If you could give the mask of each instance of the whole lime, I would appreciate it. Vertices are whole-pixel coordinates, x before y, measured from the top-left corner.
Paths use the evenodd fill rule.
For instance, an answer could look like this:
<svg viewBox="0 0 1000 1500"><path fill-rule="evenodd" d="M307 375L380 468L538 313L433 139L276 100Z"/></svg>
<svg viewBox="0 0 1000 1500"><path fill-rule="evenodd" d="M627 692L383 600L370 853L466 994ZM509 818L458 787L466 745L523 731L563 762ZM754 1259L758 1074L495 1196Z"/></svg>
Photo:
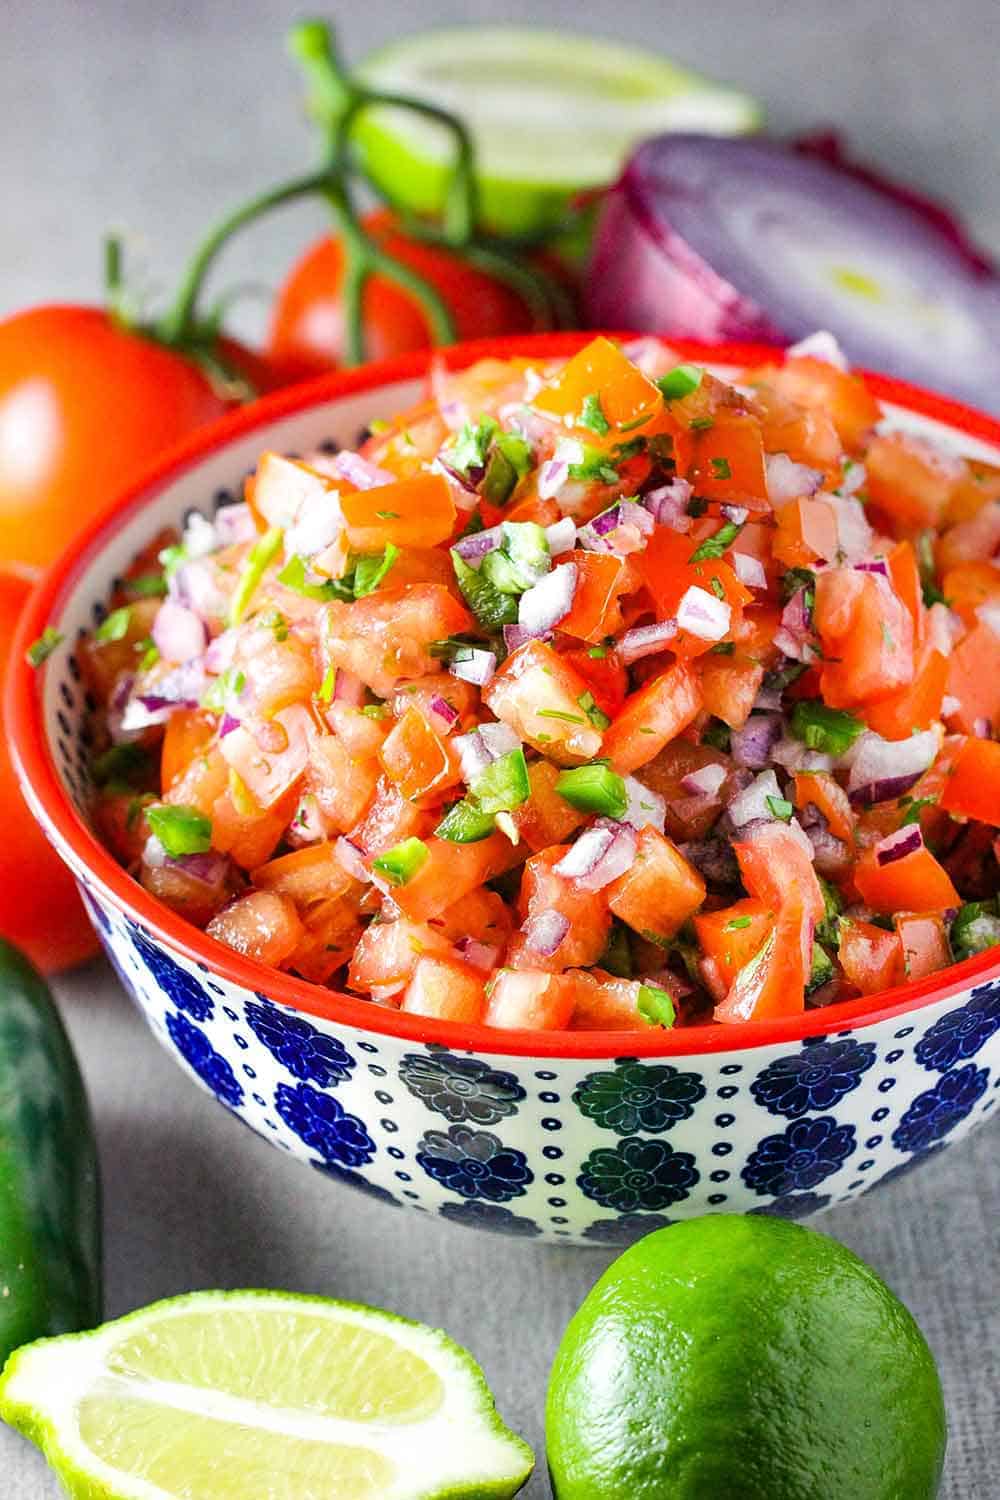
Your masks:
<svg viewBox="0 0 1000 1500"><path fill-rule="evenodd" d="M556 1500L932 1500L937 1493L947 1438L941 1385L932 1355L913 1317L875 1273L855 1255L826 1236L777 1218L720 1215L684 1222L651 1234L622 1255L599 1280L569 1324L552 1369L547 1404L547 1452Z"/></svg>

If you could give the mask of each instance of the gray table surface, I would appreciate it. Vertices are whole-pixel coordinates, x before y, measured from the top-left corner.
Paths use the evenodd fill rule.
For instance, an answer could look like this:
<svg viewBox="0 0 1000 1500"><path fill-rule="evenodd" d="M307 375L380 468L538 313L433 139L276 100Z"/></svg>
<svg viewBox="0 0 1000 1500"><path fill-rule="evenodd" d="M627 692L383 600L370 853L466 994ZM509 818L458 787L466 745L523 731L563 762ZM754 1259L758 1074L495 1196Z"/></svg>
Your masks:
<svg viewBox="0 0 1000 1500"><path fill-rule="evenodd" d="M82 1059L96 1113L105 1173L108 1307L113 1315L163 1296L203 1287L278 1286L373 1302L447 1328L482 1360L505 1417L540 1450L546 1372L563 1326L608 1259L599 1253L539 1249L400 1214L297 1169L195 1090L147 1033L106 966L96 962L59 982L59 995ZM0 177L5 189L0 255L0 316L26 302L96 296L99 235L109 225L124 227L153 285L168 286L194 236L219 206L298 169L309 146L279 36L297 10L276 0L215 4L199 0L4 1L0 62ZM785 130L833 121L849 128L858 145L889 168L952 198L987 244L1000 251L1000 187L996 169L996 64L1000 19L996 0L954 0L950 7L818 0L716 0L711 6L667 7L652 3L443 3L410 6L382 1L344 14L344 45L353 56L418 20L533 19L648 41L767 98L774 123ZM940 1362L950 1412L951 1440L944 1494L948 1500L993 1500L1000 1494L998 1244L1000 1189L995 1126L872 1199L826 1215L820 1226L859 1252L886 1277L919 1319ZM230 275L274 282L317 220L303 211L265 228L226 263ZM44 1500L58 1491L33 1449L0 1432L0 1496ZM543 1464L525 1496L548 1495Z"/></svg>

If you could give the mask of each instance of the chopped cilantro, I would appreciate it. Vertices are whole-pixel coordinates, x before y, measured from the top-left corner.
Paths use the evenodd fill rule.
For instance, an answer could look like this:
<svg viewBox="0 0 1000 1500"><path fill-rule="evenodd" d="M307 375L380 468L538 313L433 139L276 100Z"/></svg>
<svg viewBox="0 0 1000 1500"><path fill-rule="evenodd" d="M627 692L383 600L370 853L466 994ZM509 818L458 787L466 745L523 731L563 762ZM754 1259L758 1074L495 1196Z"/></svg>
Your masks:
<svg viewBox="0 0 1000 1500"><path fill-rule="evenodd" d="M577 701L586 714L592 725L603 733L610 725L611 720L596 704L593 694L588 690L577 699Z"/></svg>
<svg viewBox="0 0 1000 1500"><path fill-rule="evenodd" d="M594 432L599 435L606 435L610 429L610 424L602 409L600 393L594 392L586 396L577 424Z"/></svg>
<svg viewBox="0 0 1000 1500"><path fill-rule="evenodd" d="M690 564L709 559L720 558L742 530L742 526L732 522L727 522L721 526L719 530L700 544L687 560Z"/></svg>
<svg viewBox="0 0 1000 1500"><path fill-rule="evenodd" d="M728 480L732 478L732 470L729 461L723 457L712 457L710 460L710 466L712 473L712 477L717 480Z"/></svg>
<svg viewBox="0 0 1000 1500"><path fill-rule="evenodd" d="M863 731L865 726L860 720L846 711L830 708L819 699L796 701L791 715L790 728L792 735L807 745L810 749L836 756L844 754Z"/></svg>
<svg viewBox="0 0 1000 1500"><path fill-rule="evenodd" d="M355 598L361 598L374 592L383 581L399 555L399 548L390 542L386 546L382 555L362 555L357 558L353 575L353 591Z"/></svg>

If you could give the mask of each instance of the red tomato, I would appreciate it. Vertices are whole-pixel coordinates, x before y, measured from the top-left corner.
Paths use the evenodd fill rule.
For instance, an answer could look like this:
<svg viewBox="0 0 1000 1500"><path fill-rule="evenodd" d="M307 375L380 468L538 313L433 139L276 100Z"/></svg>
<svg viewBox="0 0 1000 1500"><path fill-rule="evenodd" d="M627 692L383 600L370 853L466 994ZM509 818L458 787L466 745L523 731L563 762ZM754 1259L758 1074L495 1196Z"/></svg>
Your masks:
<svg viewBox="0 0 1000 1500"><path fill-rule="evenodd" d="M154 456L199 426L222 415L231 405L192 361L142 335L121 329L102 308L50 305L27 310L0 323L0 560L42 567L55 557L88 517L121 491ZM228 351L252 377L252 356L232 346Z"/></svg>
<svg viewBox="0 0 1000 1500"><path fill-rule="evenodd" d="M0 933L25 951L42 972L58 972L96 953L98 944L69 871L56 854L20 796L7 748L7 737L0 732L0 801L5 836L0 841ZM17 620L30 590L28 582L8 571L0 571L0 660L8 660Z"/></svg>
<svg viewBox="0 0 1000 1500"><path fill-rule="evenodd" d="M291 270L276 299L269 338L269 354L277 370L287 379L300 379L324 372L339 363L344 354L344 320L342 300L344 259L341 241L328 237L314 243ZM409 239L397 229L393 215L385 209L366 216L363 227L381 248L423 276L442 295L453 316L459 341L535 331L540 327L522 298L507 286L450 250ZM414 297L385 276L373 275L366 284L362 302L366 358L377 360L429 347L433 342L425 316Z"/></svg>

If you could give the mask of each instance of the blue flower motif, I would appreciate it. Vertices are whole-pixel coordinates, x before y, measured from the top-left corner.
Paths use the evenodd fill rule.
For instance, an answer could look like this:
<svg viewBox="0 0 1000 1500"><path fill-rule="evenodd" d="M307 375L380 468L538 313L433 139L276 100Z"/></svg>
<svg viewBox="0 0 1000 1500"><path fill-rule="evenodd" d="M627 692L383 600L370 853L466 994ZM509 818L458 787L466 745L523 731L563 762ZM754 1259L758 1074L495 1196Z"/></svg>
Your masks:
<svg viewBox="0 0 1000 1500"><path fill-rule="evenodd" d="M749 1210L749 1214L780 1217L794 1220L803 1219L819 1212L828 1206L832 1196L808 1192L794 1194L788 1194L775 1198L771 1203L757 1206Z"/></svg>
<svg viewBox="0 0 1000 1500"><path fill-rule="evenodd" d="M631 1137L621 1141L613 1148L599 1148L592 1151L585 1161L577 1182L584 1194L601 1205L625 1214L662 1209L687 1197L690 1189L700 1179L694 1156L689 1153L675 1151L665 1140Z"/></svg>
<svg viewBox="0 0 1000 1500"><path fill-rule="evenodd" d="M541 1230L534 1220L515 1214L508 1209L495 1204L474 1200L457 1203L448 1202L440 1207L440 1216L450 1222L484 1229L514 1237L532 1238L540 1234Z"/></svg>
<svg viewBox="0 0 1000 1500"><path fill-rule="evenodd" d="M315 1083L322 1087L330 1087L347 1078L356 1065L354 1060L338 1040L323 1033L301 1016L280 1011L266 996L258 995L257 1001L248 1002L245 1009L247 1023L258 1039L295 1078Z"/></svg>
<svg viewBox="0 0 1000 1500"><path fill-rule="evenodd" d="M325 1161L314 1160L309 1163L316 1171L339 1183L349 1186L376 1200L392 1206L399 1206L399 1200L391 1193L380 1185L370 1181L361 1174Z"/></svg>
<svg viewBox="0 0 1000 1500"><path fill-rule="evenodd" d="M928 1070L944 1072L958 1063L973 1057L1000 1028L1000 983L988 983L975 988L967 1004L940 1017L929 1029L915 1049L915 1058Z"/></svg>
<svg viewBox="0 0 1000 1500"><path fill-rule="evenodd" d="M315 1151L327 1162L350 1168L367 1164L374 1157L376 1148L363 1123L358 1117L347 1113L338 1101L304 1083L292 1087L282 1083L277 1086L274 1105L281 1119L310 1149Z"/></svg>
<svg viewBox="0 0 1000 1500"><path fill-rule="evenodd" d="M873 1043L859 1043L850 1037L836 1040L807 1043L800 1052L772 1061L752 1084L750 1091L754 1098L771 1113L795 1119L811 1110L826 1111L860 1084L862 1076L875 1062L876 1048Z"/></svg>
<svg viewBox="0 0 1000 1500"><path fill-rule="evenodd" d="M917 1096L906 1111L892 1136L892 1143L901 1151L920 1151L940 1140L968 1115L986 1090L989 1078L989 1069L978 1069L970 1062L965 1067L945 1073L933 1088Z"/></svg>
<svg viewBox="0 0 1000 1500"><path fill-rule="evenodd" d="M751 1155L741 1174L745 1184L759 1194L778 1197L812 1188L839 1169L856 1148L855 1128L851 1125L840 1125L832 1115L794 1121L783 1134L766 1137Z"/></svg>
<svg viewBox="0 0 1000 1500"><path fill-rule="evenodd" d="M440 1050L427 1053L412 1053L404 1055L399 1066L399 1076L405 1087L429 1108L455 1123L470 1121L479 1125L494 1124L515 1114L526 1093L512 1073L495 1069L485 1062L473 1057L459 1057Z"/></svg>
<svg viewBox="0 0 1000 1500"><path fill-rule="evenodd" d="M94 921L103 932L110 934L112 930L111 922L105 911L87 887L80 887L84 897L85 903Z"/></svg>
<svg viewBox="0 0 1000 1500"><path fill-rule="evenodd" d="M581 1113L603 1127L626 1137L640 1131L656 1133L668 1130L693 1114L696 1103L705 1097L706 1090L699 1074L682 1072L669 1065L646 1065L630 1058L616 1063L614 1071L595 1072L584 1078L572 1096Z"/></svg>
<svg viewBox="0 0 1000 1500"><path fill-rule="evenodd" d="M583 1237L593 1243L610 1247L627 1247L657 1229L668 1227L674 1221L660 1214L650 1213L634 1213L594 1222L583 1231Z"/></svg>
<svg viewBox="0 0 1000 1500"><path fill-rule="evenodd" d="M210 1020L214 1013L214 1003L204 987L163 949L159 948L137 928L132 928L132 940L135 951L160 989L173 1004L197 1021Z"/></svg>
<svg viewBox="0 0 1000 1500"><path fill-rule="evenodd" d="M415 1159L429 1176L466 1199L483 1198L495 1203L501 1203L523 1194L534 1178L524 1153L504 1145L499 1138L488 1132L479 1132L462 1125L452 1125L447 1132L433 1130L425 1132Z"/></svg>
<svg viewBox="0 0 1000 1500"><path fill-rule="evenodd" d="M243 1104L244 1091L227 1060L213 1048L202 1030L181 1014L168 1011L165 1018L167 1031L175 1047L196 1074L221 1101L234 1108Z"/></svg>

